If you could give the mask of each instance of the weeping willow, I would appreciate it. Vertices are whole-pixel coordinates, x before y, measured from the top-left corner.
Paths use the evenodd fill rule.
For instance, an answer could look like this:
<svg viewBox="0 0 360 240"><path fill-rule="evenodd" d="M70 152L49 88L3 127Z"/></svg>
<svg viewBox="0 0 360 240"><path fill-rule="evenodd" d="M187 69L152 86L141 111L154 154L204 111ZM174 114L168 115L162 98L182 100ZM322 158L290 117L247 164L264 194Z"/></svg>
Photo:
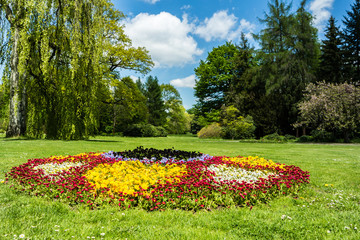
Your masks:
<svg viewBox="0 0 360 240"><path fill-rule="evenodd" d="M40 0L12 1L0 0L1 10L6 11L6 7L11 8L17 3L16 16L22 21L10 32L18 34L18 46L14 46L12 52L16 52L18 56L18 68L12 67L11 72L18 71L18 86L14 86L18 93L19 105L26 109L25 117L20 117L26 124L26 135L38 138L45 136L51 139L64 139L69 140L87 138L95 133L98 125L98 105L97 92L100 87L116 68L126 68L141 72L147 72L153 64L150 57L145 49L131 47L131 41L125 35L119 21L124 17L121 12L114 10L112 3L107 0Z"/></svg>

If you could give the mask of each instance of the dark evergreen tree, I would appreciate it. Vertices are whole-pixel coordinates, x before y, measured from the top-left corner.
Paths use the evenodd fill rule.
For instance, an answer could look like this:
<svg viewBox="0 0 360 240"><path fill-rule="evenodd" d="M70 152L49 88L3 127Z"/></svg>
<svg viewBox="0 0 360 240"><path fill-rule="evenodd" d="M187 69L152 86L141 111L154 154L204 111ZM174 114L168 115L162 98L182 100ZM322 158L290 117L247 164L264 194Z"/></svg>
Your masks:
<svg viewBox="0 0 360 240"><path fill-rule="evenodd" d="M268 3L269 13L265 13L265 18L259 21L266 25L259 35L255 36L261 46L258 56L260 63L259 69L256 71L256 75L254 85L258 86L262 89L259 93L264 95L257 95L256 107L254 119L258 118L258 125L264 129L263 134L269 134L273 132L280 132L284 127L289 125L289 99L285 99L284 90L290 90L288 86L291 80L289 77L289 70L291 67L291 50L293 46L293 37L292 33L294 25L294 15L290 12L291 4L287 5L283 1L273 0ZM260 114L266 114L263 116Z"/></svg>
<svg viewBox="0 0 360 240"><path fill-rule="evenodd" d="M347 67L348 71L347 77L346 81L356 82L360 81L360 0L355 0L354 4L351 6L352 10L347 12L347 16L345 16L343 22L345 26L343 33L344 45L345 57L344 62Z"/></svg>
<svg viewBox="0 0 360 240"><path fill-rule="evenodd" d="M149 76L145 84L145 96L147 99L147 105L149 113L149 118L148 122L153 125L156 126L163 126L166 122L166 115L164 103L162 99L162 91L160 85L159 85L157 77L155 77Z"/></svg>
<svg viewBox="0 0 360 240"><path fill-rule="evenodd" d="M318 80L327 82L332 83L341 83L344 81L343 74L343 62L341 46L342 44L341 37L341 33L339 29L336 25L335 17L331 16L328 22L328 25L325 31L325 40L322 41L320 61L319 69L318 74Z"/></svg>
<svg viewBox="0 0 360 240"><path fill-rule="evenodd" d="M292 133L292 129L291 125L296 121L298 113L296 105L302 98L302 92L307 84L315 80L315 74L317 66L319 50L319 46L317 42L317 31L312 25L312 17L310 13L305 10L306 0L301 1L300 6L294 15L290 12L291 4L287 5L282 1L274 0L269 3L269 13L265 14L265 18L259 20L267 26L255 37L259 40L261 47L258 57L260 61L259 69L256 72L256 86L264 86L265 96L258 96L258 104L265 104L257 106L260 108L267 108L265 114L260 125L264 127L264 134L271 133L268 131L283 133ZM264 113L258 110L256 114ZM255 120L258 116L253 116Z"/></svg>
<svg viewBox="0 0 360 240"><path fill-rule="evenodd" d="M140 78L139 77L136 81L136 85L142 94L145 95L145 87L143 83L142 83Z"/></svg>
<svg viewBox="0 0 360 240"><path fill-rule="evenodd" d="M251 48L247 38L246 38L244 33L241 33L240 41L238 45L236 45L237 53L232 60L232 63L234 67L233 76L232 80L230 83L230 87L226 96L226 101L228 105L240 105L236 107L241 110L244 109L246 102L246 97L244 98L243 94L245 94L248 88L249 83L247 82L246 73L253 65L253 56L254 50Z"/></svg>

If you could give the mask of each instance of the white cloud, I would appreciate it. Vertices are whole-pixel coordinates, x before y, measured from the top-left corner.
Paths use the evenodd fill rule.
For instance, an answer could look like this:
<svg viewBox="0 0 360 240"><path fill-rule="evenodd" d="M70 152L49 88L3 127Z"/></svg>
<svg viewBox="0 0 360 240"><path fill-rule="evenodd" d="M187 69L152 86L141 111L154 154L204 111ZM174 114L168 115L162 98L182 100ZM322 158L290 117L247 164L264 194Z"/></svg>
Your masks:
<svg viewBox="0 0 360 240"><path fill-rule="evenodd" d="M187 77L186 78L178 79L171 80L170 83L171 84L176 87L180 87L193 88L195 87L195 75L191 75Z"/></svg>
<svg viewBox="0 0 360 240"><path fill-rule="evenodd" d="M223 40L225 39L229 41L234 39L234 41L238 40L243 31L248 38L252 39L251 32L255 31L256 25L242 18L239 22L237 17L232 14L229 15L227 11L223 10L213 14L212 18L206 18L202 24L193 32L206 40L206 41L219 40Z"/></svg>
<svg viewBox="0 0 360 240"><path fill-rule="evenodd" d="M186 10L191 8L191 5L185 5L181 7L181 10Z"/></svg>
<svg viewBox="0 0 360 240"><path fill-rule="evenodd" d="M140 78L133 75L128 76L135 82Z"/></svg>
<svg viewBox="0 0 360 240"><path fill-rule="evenodd" d="M190 34L193 29L193 25L188 22L185 14L182 20L167 12L161 12L160 14L154 15L146 13L141 13L135 17L129 20L125 24L125 32L132 40L134 46L144 46L150 53L155 63L155 67L167 66L167 67L183 65L194 61L194 57L203 54L202 50L198 48L197 43Z"/></svg>
<svg viewBox="0 0 360 240"><path fill-rule="evenodd" d="M253 38L251 33L255 30L256 26L256 25L244 19L240 19L240 24L237 30L229 33L228 40L237 40L240 38L242 31L245 35L248 40L253 41Z"/></svg>
<svg viewBox="0 0 360 240"><path fill-rule="evenodd" d="M155 4L155 3L161 1L159 0L143 0L148 3Z"/></svg>
<svg viewBox="0 0 360 240"><path fill-rule="evenodd" d="M227 11L223 10L215 13L213 15L210 19L208 18L205 19L204 23L199 26L195 31L195 33L209 42L209 41L217 39L226 39L228 36L230 31L235 25L237 21L237 16L236 18L233 14L229 15L228 15Z"/></svg>
<svg viewBox="0 0 360 240"><path fill-rule="evenodd" d="M310 10L315 18L314 21L314 25L321 33L323 29L326 21L330 18L331 15L330 10L333 6L334 0L314 0L314 1L310 3Z"/></svg>

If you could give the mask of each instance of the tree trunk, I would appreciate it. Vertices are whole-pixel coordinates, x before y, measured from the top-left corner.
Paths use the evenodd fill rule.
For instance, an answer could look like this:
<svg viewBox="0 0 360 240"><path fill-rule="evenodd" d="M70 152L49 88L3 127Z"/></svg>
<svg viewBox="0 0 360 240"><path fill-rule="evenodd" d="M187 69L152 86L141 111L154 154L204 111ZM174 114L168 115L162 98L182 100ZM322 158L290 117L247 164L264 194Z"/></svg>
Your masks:
<svg viewBox="0 0 360 240"><path fill-rule="evenodd" d="M13 37L11 57L10 64L11 68L10 81L10 106L9 125L6 133L6 137L15 137L20 136L20 121L21 123L20 114L20 109L19 109L21 101L19 94L19 73L18 68L19 58L18 47L20 35L19 32L20 32L19 27L15 24L13 32Z"/></svg>
<svg viewBox="0 0 360 240"><path fill-rule="evenodd" d="M20 102L19 103L19 113L20 131L20 135L23 136L26 134L26 130L27 114L27 97L26 78L26 73L24 73L21 80L22 80L21 85L22 85Z"/></svg>

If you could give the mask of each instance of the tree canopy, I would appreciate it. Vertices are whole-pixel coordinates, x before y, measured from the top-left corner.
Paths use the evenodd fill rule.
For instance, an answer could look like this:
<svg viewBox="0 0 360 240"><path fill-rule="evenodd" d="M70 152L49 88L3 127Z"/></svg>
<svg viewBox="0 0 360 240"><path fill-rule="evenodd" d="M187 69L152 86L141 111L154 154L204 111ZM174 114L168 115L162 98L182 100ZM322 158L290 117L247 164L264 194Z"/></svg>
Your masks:
<svg viewBox="0 0 360 240"><path fill-rule="evenodd" d="M124 17L122 13L114 9L113 4L108 0L95 1L85 0L68 1L58 0L40 1L0 0L1 14L5 16L11 27L9 40L11 52L11 58L8 62L10 74L8 79L10 90L10 110L7 136L15 136L26 133L30 136L38 137L45 133L47 138L76 139L85 138L95 133L98 126L98 97L97 93L101 86L110 84L110 80L115 78L114 70L129 69L143 73L147 73L153 65L150 57L144 48L136 48L131 45L131 41L124 33L121 21Z"/></svg>

